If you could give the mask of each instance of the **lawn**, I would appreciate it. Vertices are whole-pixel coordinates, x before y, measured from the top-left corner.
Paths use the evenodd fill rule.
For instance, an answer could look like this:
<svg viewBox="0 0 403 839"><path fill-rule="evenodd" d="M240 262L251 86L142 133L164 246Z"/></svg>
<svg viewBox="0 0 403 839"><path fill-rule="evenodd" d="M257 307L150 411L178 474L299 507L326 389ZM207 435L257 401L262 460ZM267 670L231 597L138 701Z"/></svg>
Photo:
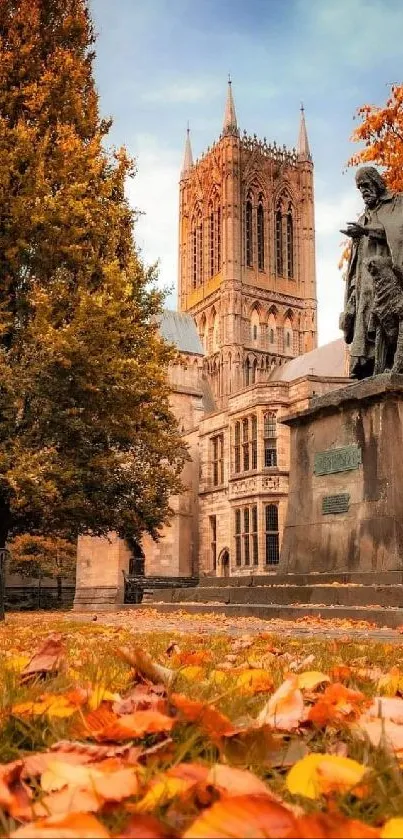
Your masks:
<svg viewBox="0 0 403 839"><path fill-rule="evenodd" d="M0 671L0 835L9 837L183 837L403 837L403 645L354 640L354 629L339 639L291 638L266 632L241 634L143 631L138 621L131 629L101 621L81 623L67 617L40 615L9 616L0 629L1 648Z"/></svg>

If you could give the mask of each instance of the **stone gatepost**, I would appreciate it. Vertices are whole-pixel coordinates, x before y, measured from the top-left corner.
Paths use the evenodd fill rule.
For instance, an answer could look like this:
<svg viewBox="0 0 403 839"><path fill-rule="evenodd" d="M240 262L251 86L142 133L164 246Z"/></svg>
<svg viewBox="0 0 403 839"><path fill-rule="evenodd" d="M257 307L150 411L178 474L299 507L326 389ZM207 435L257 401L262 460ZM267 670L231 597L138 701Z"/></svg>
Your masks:
<svg viewBox="0 0 403 839"><path fill-rule="evenodd" d="M124 579L123 572L128 572L130 552L125 542L113 533L107 538L84 536L78 538L77 556L76 587L74 605L74 611L111 611L119 609L124 603Z"/></svg>
<svg viewBox="0 0 403 839"><path fill-rule="evenodd" d="M278 571L300 573L354 571L376 572L403 569L403 376L389 373L376 376L311 399L308 409L281 419L291 428L289 500Z"/></svg>

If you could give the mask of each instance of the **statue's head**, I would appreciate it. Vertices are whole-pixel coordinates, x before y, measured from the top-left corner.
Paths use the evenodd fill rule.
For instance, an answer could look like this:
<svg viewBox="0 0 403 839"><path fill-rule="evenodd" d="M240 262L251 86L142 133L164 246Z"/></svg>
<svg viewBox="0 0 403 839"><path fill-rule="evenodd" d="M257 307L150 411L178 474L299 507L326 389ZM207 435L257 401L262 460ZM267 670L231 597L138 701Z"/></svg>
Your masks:
<svg viewBox="0 0 403 839"><path fill-rule="evenodd" d="M387 188L385 180L375 167L369 166L361 166L356 173L356 184L362 195L366 207L371 208L377 204L381 196L385 193Z"/></svg>

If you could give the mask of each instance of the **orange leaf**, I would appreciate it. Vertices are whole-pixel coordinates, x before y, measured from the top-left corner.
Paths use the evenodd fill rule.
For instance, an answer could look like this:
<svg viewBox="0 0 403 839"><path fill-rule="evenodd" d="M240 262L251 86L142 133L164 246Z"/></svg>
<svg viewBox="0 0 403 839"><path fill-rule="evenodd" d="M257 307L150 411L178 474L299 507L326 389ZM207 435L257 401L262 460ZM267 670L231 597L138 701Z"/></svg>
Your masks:
<svg viewBox="0 0 403 839"><path fill-rule="evenodd" d="M243 695L255 695L259 693L263 693L270 692L273 688L273 680L270 673L266 670L258 668L260 669L247 669L240 673L236 678L236 689Z"/></svg>
<svg viewBox="0 0 403 839"><path fill-rule="evenodd" d="M297 819L297 833L292 834L293 839L340 839L341 836L344 839L377 839L380 835L379 831L363 823L356 820L351 820L335 814L317 814L313 815L304 815Z"/></svg>
<svg viewBox="0 0 403 839"><path fill-rule="evenodd" d="M229 719L212 706L202 702L189 699L185 696L180 694L172 694L170 698L171 703L178 709L183 717L189 722L198 724L211 738L215 742L223 737L235 734L237 730Z"/></svg>
<svg viewBox="0 0 403 839"><path fill-rule="evenodd" d="M353 719L359 714L360 707L366 700L365 696L361 692L352 690L339 683L335 683L328 686L316 704L308 712L308 720L319 726L324 726L328 723L337 722L341 722Z"/></svg>
<svg viewBox="0 0 403 839"><path fill-rule="evenodd" d="M175 724L175 720L157 711L151 710L139 711L119 717L108 708L100 708L86 716L84 722L84 733L91 736L98 741L118 741L142 737L146 734L159 733L170 731Z"/></svg>
<svg viewBox="0 0 403 839"><path fill-rule="evenodd" d="M117 839L166 839L169 835L165 827L154 817L150 815L134 815L125 826Z"/></svg>
<svg viewBox="0 0 403 839"><path fill-rule="evenodd" d="M68 813L67 815L45 818L25 826L19 828L10 835L10 839L109 839L110 835L102 823L97 820L94 816L84 813Z"/></svg>
<svg viewBox="0 0 403 839"><path fill-rule="evenodd" d="M211 807L203 811L183 834L183 839L243 839L247 836L262 839L296 836L296 821L292 812L265 795L244 795L235 797L225 797L218 801Z"/></svg>
<svg viewBox="0 0 403 839"><path fill-rule="evenodd" d="M23 761L13 761L15 762L0 766L0 808L16 819L28 819L32 817L31 804L31 793L28 787L26 787L21 778L23 766Z"/></svg>

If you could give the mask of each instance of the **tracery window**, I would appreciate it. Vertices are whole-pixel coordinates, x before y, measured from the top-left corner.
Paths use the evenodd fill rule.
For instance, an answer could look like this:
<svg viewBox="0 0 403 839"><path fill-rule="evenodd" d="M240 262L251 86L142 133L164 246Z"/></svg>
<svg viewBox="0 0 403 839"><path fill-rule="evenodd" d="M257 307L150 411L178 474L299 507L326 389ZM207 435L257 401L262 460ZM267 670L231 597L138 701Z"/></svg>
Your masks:
<svg viewBox="0 0 403 839"><path fill-rule="evenodd" d="M210 277L213 277L215 273L215 214L211 205L209 216L209 235L210 257Z"/></svg>
<svg viewBox="0 0 403 839"><path fill-rule="evenodd" d="M257 216L257 246L258 268L260 270L264 270L264 218L263 197L260 193L258 201Z"/></svg>
<svg viewBox="0 0 403 839"><path fill-rule="evenodd" d="M241 431L241 425L239 421L236 421L234 429L234 469L235 473L239 473L241 470L240 443Z"/></svg>
<svg viewBox="0 0 403 839"><path fill-rule="evenodd" d="M253 263L253 210L251 196L252 195L248 194L245 210L245 242L246 264L248 267L252 267Z"/></svg>
<svg viewBox="0 0 403 839"><path fill-rule="evenodd" d="M276 271L277 275L282 276L283 274L283 221L282 214L280 208L276 212L275 216L276 250Z"/></svg>
<svg viewBox="0 0 403 839"><path fill-rule="evenodd" d="M293 218L291 205L290 203L288 210L286 220L286 241L287 263L287 276L290 278L294 277L294 239Z"/></svg>
<svg viewBox="0 0 403 839"><path fill-rule="evenodd" d="M219 434L211 438L213 477L213 486L218 486L224 482L224 460L223 456L224 440L223 435Z"/></svg>
<svg viewBox="0 0 403 839"><path fill-rule="evenodd" d="M235 422L234 427L234 457L233 455L234 470L235 474L257 468L257 416L254 414Z"/></svg>
<svg viewBox="0 0 403 839"><path fill-rule="evenodd" d="M197 230L197 286L201 285L203 281L203 228L202 219L199 215Z"/></svg>
<svg viewBox="0 0 403 839"><path fill-rule="evenodd" d="M216 261L215 259L216 272L220 271L221 267L221 210L219 206L216 212L216 217L215 232L216 240L215 253Z"/></svg>
<svg viewBox="0 0 403 839"><path fill-rule="evenodd" d="M216 570L217 564L217 535L216 520L216 516L209 516L210 522L210 540L211 562L212 570Z"/></svg>

